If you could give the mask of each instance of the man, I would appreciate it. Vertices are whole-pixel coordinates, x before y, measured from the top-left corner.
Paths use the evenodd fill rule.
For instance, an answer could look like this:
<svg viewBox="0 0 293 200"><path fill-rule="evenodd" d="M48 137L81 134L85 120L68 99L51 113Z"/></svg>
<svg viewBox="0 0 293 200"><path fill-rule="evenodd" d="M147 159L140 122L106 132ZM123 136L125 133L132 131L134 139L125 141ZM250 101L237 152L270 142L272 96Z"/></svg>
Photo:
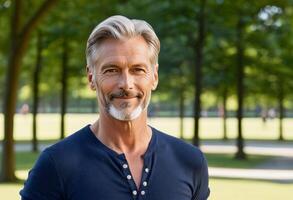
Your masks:
<svg viewBox="0 0 293 200"><path fill-rule="evenodd" d="M23 200L128 200L132 199L139 200L145 199L150 200L205 200L209 196L207 164L203 155L197 148L173 137L167 135L147 125L147 108L151 95L151 91L156 89L158 82L158 58L160 43L155 33L149 24L141 20L131 20L122 16L112 16L101 23L94 29L88 40L86 53L87 57L87 75L91 89L96 91L99 108L99 119L94 123L85 127L62 141L48 148L44 151L31 171L23 189L20 193Z"/></svg>

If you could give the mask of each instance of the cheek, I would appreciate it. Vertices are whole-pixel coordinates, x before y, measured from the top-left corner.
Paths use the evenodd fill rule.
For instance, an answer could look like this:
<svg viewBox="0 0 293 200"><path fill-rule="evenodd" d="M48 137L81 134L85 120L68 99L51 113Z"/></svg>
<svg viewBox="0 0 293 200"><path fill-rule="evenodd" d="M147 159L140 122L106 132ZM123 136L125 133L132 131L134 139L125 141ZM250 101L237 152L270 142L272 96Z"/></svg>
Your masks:
<svg viewBox="0 0 293 200"><path fill-rule="evenodd" d="M151 92L154 83L154 79L152 75L146 75L148 76L140 77L138 78L137 81L138 84L137 85L143 90L145 90L145 92L149 93L150 90Z"/></svg>
<svg viewBox="0 0 293 200"><path fill-rule="evenodd" d="M113 91L114 87L116 81L112 79L102 77L100 78L99 78L97 82L97 86L98 90L97 90L100 95L105 96Z"/></svg>

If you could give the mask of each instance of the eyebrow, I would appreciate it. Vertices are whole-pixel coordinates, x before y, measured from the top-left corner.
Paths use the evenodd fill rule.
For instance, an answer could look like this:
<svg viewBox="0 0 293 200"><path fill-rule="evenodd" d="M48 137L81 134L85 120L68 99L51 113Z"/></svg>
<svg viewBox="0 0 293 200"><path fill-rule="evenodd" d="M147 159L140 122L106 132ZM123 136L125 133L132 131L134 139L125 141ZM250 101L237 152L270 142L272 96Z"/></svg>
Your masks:
<svg viewBox="0 0 293 200"><path fill-rule="evenodd" d="M117 64L116 64L108 63L110 64L106 64L101 67L101 71L102 71L109 68L117 68L118 67Z"/></svg>
<svg viewBox="0 0 293 200"><path fill-rule="evenodd" d="M143 63L138 63L131 66L132 67L142 67L147 68L147 64Z"/></svg>
<svg viewBox="0 0 293 200"><path fill-rule="evenodd" d="M119 68L119 64L113 63L106 63L108 64L104 64L101 68L101 72L102 71L109 68ZM147 64L145 63L138 63L131 65L131 68L135 67L139 67L140 66L146 68L147 68Z"/></svg>

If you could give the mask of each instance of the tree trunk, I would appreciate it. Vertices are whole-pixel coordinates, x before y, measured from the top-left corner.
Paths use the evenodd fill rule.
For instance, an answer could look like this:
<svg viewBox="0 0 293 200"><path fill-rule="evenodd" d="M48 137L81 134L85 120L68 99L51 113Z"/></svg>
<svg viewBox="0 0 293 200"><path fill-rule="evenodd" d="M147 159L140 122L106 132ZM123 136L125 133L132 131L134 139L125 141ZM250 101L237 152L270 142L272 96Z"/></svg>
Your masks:
<svg viewBox="0 0 293 200"><path fill-rule="evenodd" d="M279 140L282 141L284 140L283 133L283 126L284 110L284 97L283 84L282 80L280 80L279 83L279 93L278 97L279 96L278 100L279 104ZM282 78L278 78L280 79Z"/></svg>
<svg viewBox="0 0 293 200"><path fill-rule="evenodd" d="M223 113L222 119L223 117L223 139L226 140L228 139L227 134L227 90L225 87L223 94L223 111L222 115Z"/></svg>
<svg viewBox="0 0 293 200"><path fill-rule="evenodd" d="M5 91L3 108L4 116L4 136L3 145L2 166L1 181L8 182L17 180L14 173L15 167L14 143L13 136L13 132L14 114L16 106L16 98L17 82L13 80L18 79L19 74L19 70L17 66L21 65L20 64L21 57L20 53L24 52L17 48L19 41L18 33L20 28L20 15L22 8L21 0L16 0L14 3L14 9L12 14L11 23L11 35L10 52L9 56L7 72L6 81L6 91Z"/></svg>
<svg viewBox="0 0 293 200"><path fill-rule="evenodd" d="M181 88L180 93L179 108L180 125L180 138L183 139L184 139L184 118L185 112L184 107L185 101L184 90L185 89Z"/></svg>
<svg viewBox="0 0 293 200"><path fill-rule="evenodd" d="M39 81L40 73L42 65L42 35L40 31L38 31L37 40L37 56L35 69L33 77L33 104L32 108L33 118L33 129L32 146L32 150L33 152L37 152L38 150L37 131L37 118L39 99Z"/></svg>
<svg viewBox="0 0 293 200"><path fill-rule="evenodd" d="M245 159L246 157L243 149L244 147L244 143L242 133L242 128L243 108L244 88L244 82L243 84L244 78L244 69L243 56L244 58L243 35L244 23L241 15L240 14L239 20L237 24L237 31L236 29L237 35L236 41L237 45L237 95L238 108L237 112L238 128L237 147L237 151L236 156L235 154L236 159Z"/></svg>
<svg viewBox="0 0 293 200"><path fill-rule="evenodd" d="M200 9L198 19L198 34L197 43L195 46L196 59L195 66L195 90L194 111L194 132L193 143L195 146L199 146L199 123L201 107L201 98L200 100L202 88L201 82L202 78L202 73L203 53L204 44L205 32L205 8L206 0L201 0L200 3Z"/></svg>
<svg viewBox="0 0 293 200"><path fill-rule="evenodd" d="M63 139L65 136L65 118L67 103L67 88L68 64L68 43L66 39L64 37L63 41L63 45L62 60L62 73L61 82L62 86L61 95L61 126L60 139Z"/></svg>
<svg viewBox="0 0 293 200"><path fill-rule="evenodd" d="M5 182L12 182L16 180L15 173L14 175L15 167L14 145L13 134L14 114L15 114L17 95L17 89L20 72L21 62L28 45L29 40L32 32L35 28L42 18L47 12L58 0L46 0L23 28L20 27L20 22L22 6L23 1L19 0L14 0L14 10L12 11L11 26L11 37L10 52L9 56L6 80L6 86L5 91L3 108L4 114L4 138L3 143L2 164L0 181Z"/></svg>

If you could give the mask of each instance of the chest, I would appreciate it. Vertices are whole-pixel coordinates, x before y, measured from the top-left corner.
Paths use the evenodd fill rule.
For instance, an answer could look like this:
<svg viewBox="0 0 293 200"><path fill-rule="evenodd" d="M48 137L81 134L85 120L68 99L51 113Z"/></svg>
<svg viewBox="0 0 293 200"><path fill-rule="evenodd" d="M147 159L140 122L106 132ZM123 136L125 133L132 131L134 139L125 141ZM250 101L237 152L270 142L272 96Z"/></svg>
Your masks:
<svg viewBox="0 0 293 200"><path fill-rule="evenodd" d="M142 157L140 156L138 156L126 155L126 162L123 167L129 168L130 175L133 177L133 181L135 182L136 188L140 189L141 180L143 172L143 167L144 161Z"/></svg>
<svg viewBox="0 0 293 200"><path fill-rule="evenodd" d="M183 174L176 170L177 167L168 162L168 158L164 160L155 155L153 155L148 158L146 158L137 166L135 160L129 159L129 161L125 159L115 159L111 158L94 160L91 162L86 162L76 171L76 175L69 178L65 185L68 200L78 200L82 199L93 200L111 200L115 199L124 200L180 200L191 200L194 189L192 177L187 174ZM140 187L137 187L136 180L139 180Z"/></svg>

